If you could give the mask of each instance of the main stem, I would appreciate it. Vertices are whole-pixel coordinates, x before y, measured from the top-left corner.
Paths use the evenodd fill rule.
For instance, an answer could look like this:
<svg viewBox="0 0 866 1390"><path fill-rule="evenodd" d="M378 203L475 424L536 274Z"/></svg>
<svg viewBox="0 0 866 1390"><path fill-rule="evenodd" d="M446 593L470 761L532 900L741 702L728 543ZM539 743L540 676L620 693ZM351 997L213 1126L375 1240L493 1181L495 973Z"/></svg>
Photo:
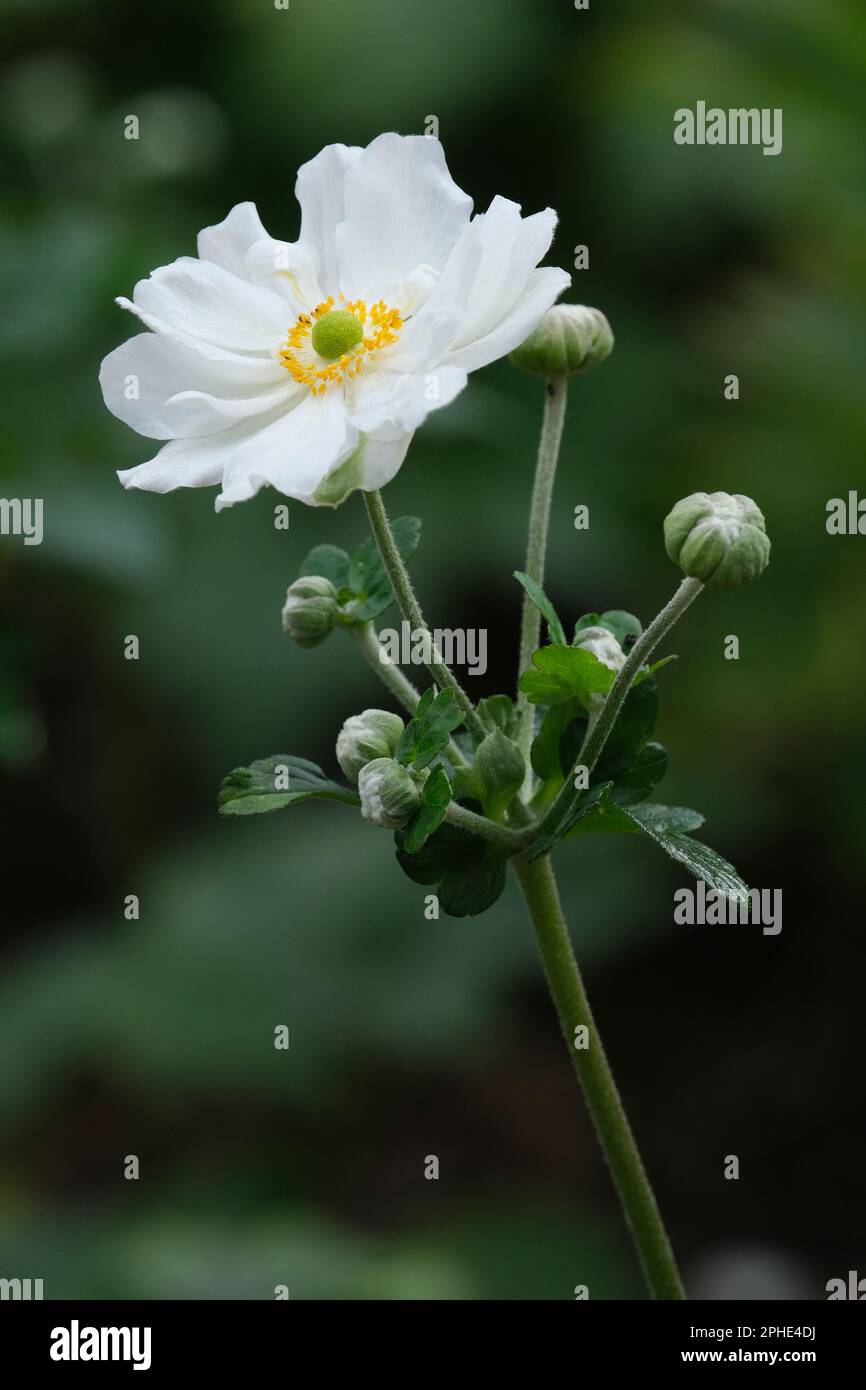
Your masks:
<svg viewBox="0 0 866 1390"><path fill-rule="evenodd" d="M551 502L566 409L568 377L561 376L548 379L545 390L545 403L530 510L525 571L539 586L543 584ZM528 594L524 592L522 612L518 678L531 664L531 657L540 644L541 615ZM528 768L533 729L533 709L523 692L518 692L518 706L521 711L520 746Z"/></svg>
<svg viewBox="0 0 866 1390"><path fill-rule="evenodd" d="M430 659L427 664L432 677L441 690L450 690L464 714L466 726L476 743L482 741L487 732L475 711L470 699L441 657L427 625L390 527L381 494L378 490L362 493L371 528L403 615L413 632L425 632L429 638Z"/></svg>
<svg viewBox="0 0 866 1390"><path fill-rule="evenodd" d="M544 969L568 1049L620 1199L653 1298L680 1301L686 1296L669 1240L627 1118L597 1028L574 954L561 908L553 868L547 855L530 863L518 856L513 862L534 930ZM578 1045L583 1039L575 1030L586 1028L586 1046Z"/></svg>

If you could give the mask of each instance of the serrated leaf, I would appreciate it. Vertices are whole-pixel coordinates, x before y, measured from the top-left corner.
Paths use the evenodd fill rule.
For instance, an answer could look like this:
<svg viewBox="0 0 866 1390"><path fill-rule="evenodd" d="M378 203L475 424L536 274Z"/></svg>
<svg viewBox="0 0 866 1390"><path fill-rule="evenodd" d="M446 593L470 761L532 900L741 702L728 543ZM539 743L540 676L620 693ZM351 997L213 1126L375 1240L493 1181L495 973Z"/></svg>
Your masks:
<svg viewBox="0 0 866 1390"><path fill-rule="evenodd" d="M549 826L543 827L537 837L529 846L526 852L528 860L532 861L551 851L558 842L574 831L575 826L593 813L599 803L605 804L613 784L608 781L588 789L577 802L563 809Z"/></svg>
<svg viewBox="0 0 866 1390"><path fill-rule="evenodd" d="M590 652L583 649L566 646L550 645L535 652L532 657L533 669L524 672L520 677L519 686L531 703L553 705L577 698L584 700L594 693L606 693L615 680L615 673Z"/></svg>
<svg viewBox="0 0 866 1390"><path fill-rule="evenodd" d="M394 593L375 540L371 537L364 541L351 558L347 580L347 584L355 596L348 609L355 621L366 621L374 618L384 611L394 600ZM405 562L414 554L420 538L421 520L415 517L401 517L392 522L391 527L399 554Z"/></svg>
<svg viewBox="0 0 866 1390"><path fill-rule="evenodd" d="M221 815L246 815L268 813L313 798L339 800L356 806L361 803L355 790L330 780L320 767L310 761L289 755L274 755L232 771L223 781L217 798Z"/></svg>
<svg viewBox="0 0 866 1390"><path fill-rule="evenodd" d="M350 563L349 555L344 549L330 544L320 544L313 548L304 559L299 570L299 576L319 575L330 580L338 590L347 589Z"/></svg>
<svg viewBox="0 0 866 1390"><path fill-rule="evenodd" d="M420 850L430 835L436 831L443 820L452 797L452 789L447 775L443 767L438 766L430 774L421 792L421 805L403 832L403 844L407 853L414 854Z"/></svg>
<svg viewBox="0 0 866 1390"><path fill-rule="evenodd" d="M546 621L551 641L556 644L567 645L567 640L561 623L552 603L540 585L531 576L521 571L515 571L514 576L522 586L532 602Z"/></svg>
<svg viewBox="0 0 866 1390"><path fill-rule="evenodd" d="M629 689L595 770L595 776L603 780L616 779L631 767L640 750L652 735L658 717L659 703L658 685L653 678L648 679Z"/></svg>
<svg viewBox="0 0 866 1390"><path fill-rule="evenodd" d="M420 770L428 766L439 753L446 748L452 731L463 722L463 713L456 704L453 694L449 689L434 695L432 687L422 697L415 714L403 731L394 756L403 765Z"/></svg>

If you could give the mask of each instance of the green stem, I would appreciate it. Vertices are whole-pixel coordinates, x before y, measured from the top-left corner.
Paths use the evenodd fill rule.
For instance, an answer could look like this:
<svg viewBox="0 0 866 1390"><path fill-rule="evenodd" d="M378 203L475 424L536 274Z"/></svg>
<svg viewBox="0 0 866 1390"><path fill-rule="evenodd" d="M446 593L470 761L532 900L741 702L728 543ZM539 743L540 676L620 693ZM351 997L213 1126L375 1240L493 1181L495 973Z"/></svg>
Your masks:
<svg viewBox="0 0 866 1390"><path fill-rule="evenodd" d="M457 827L469 831L513 856L524 846L524 838L519 832L497 824L475 813L455 802L451 802L447 809L445 819Z"/></svg>
<svg viewBox="0 0 866 1390"><path fill-rule="evenodd" d="M513 862L533 927L549 986L569 1051L628 1223L651 1294L655 1299L682 1300L685 1294L672 1249L620 1097L591 1010L563 916L553 869L547 855L530 863L519 857ZM578 1029L586 1029L586 1046L578 1046Z"/></svg>
<svg viewBox="0 0 866 1390"><path fill-rule="evenodd" d="M389 691L411 716L414 712L420 699L420 694L413 684L391 660L379 641L372 622L347 624L346 628L367 661ZM465 766L466 760L454 740L449 740L447 754L452 766Z"/></svg>
<svg viewBox="0 0 866 1390"><path fill-rule="evenodd" d="M362 492L370 525L403 615L413 632L423 632L428 635L430 644L430 657L428 668L433 679L441 690L450 690L464 714L466 725L475 742L479 743L485 737L486 731L474 709L471 701L441 657L424 618L408 573L397 548L380 491Z"/></svg>
<svg viewBox="0 0 866 1390"><path fill-rule="evenodd" d="M551 830L564 819L583 794L582 790L575 788L575 776L578 768L583 766L591 773L599 759L634 678L660 642L702 590L704 586L700 579L684 578L670 601L660 612L633 646L608 693L595 721L590 720L585 738L572 770L541 824L541 833Z"/></svg>
<svg viewBox="0 0 866 1390"><path fill-rule="evenodd" d="M544 411L532 495L525 566L525 572L542 587L544 579L545 559L551 502L566 409L568 380L565 375L549 379L546 383ZM518 677L530 667L532 654L540 645L541 616L528 594L524 592L522 612ZM529 770L529 758L533 732L533 709L523 692L518 692L518 707L521 711L519 744ZM531 771L527 777L531 783Z"/></svg>

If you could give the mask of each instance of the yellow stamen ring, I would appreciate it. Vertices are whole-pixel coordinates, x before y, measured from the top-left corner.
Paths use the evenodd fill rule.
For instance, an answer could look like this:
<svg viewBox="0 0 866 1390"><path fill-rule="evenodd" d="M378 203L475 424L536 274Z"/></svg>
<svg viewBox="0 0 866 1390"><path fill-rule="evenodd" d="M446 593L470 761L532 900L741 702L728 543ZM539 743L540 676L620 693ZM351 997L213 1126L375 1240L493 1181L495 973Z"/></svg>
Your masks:
<svg viewBox="0 0 866 1390"><path fill-rule="evenodd" d="M368 360L373 360L377 352L397 341L403 322L400 312L380 300L368 307L364 300L346 302L342 295L339 309L334 310L335 301L332 296L316 306L311 313L301 313L289 333L285 345L279 352L279 360L297 382L309 387L313 394L322 394L332 385L355 377ZM346 341L350 342L355 335L342 317L345 312L354 316L360 328L359 340L346 351L329 360L316 351L313 345L313 331L324 317L333 311L340 315ZM327 332L317 334L320 345L328 344L329 336Z"/></svg>

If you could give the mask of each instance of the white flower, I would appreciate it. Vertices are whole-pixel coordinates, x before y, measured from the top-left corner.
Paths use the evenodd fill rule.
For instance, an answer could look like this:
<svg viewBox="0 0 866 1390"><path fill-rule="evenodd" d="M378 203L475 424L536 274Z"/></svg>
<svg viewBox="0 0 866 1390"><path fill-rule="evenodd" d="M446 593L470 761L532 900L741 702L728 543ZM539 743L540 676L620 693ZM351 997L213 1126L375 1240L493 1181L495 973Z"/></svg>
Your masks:
<svg viewBox="0 0 866 1390"><path fill-rule="evenodd" d="M617 639L612 632L601 626L589 626L580 632L574 646L589 651L603 664L613 671L619 671L625 663L626 657Z"/></svg>
<svg viewBox="0 0 866 1390"><path fill-rule="evenodd" d="M451 402L466 383L468 373L510 352L529 335L570 279L561 269L536 267L549 248L557 218L551 209L523 218L517 204L497 196L486 213L471 218L472 200L451 181L440 142L428 136L380 135L365 149L332 144L299 170L295 191L301 210L300 237L293 243L274 241L265 231L251 202L237 205L223 222L198 235L198 258L183 257L136 284L132 302L119 299L153 331L134 337L104 359L100 379L108 409L140 433L167 442L150 461L118 474L124 486L162 492L183 486L222 485L216 509L250 498L265 484L309 504L337 505L354 489L376 490L396 475L414 432L430 411Z"/></svg>

